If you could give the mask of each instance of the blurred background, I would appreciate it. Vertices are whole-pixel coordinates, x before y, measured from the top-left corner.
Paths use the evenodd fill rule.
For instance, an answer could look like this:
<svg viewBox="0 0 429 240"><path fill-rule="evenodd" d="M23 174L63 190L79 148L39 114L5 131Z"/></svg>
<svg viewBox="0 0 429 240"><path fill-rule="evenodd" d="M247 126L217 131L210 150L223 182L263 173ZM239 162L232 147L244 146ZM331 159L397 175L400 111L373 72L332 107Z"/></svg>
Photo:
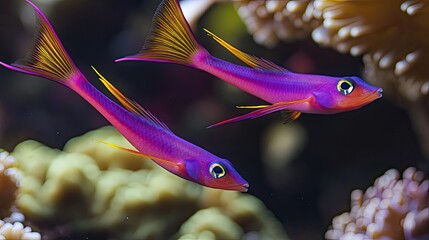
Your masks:
<svg viewBox="0 0 429 240"><path fill-rule="evenodd" d="M292 239L320 239L336 215L349 209L351 191L357 188L365 189L372 184L375 178L392 167L402 171L411 165L428 173L429 163L421 151L417 136L406 111L385 97L359 110L333 115L314 115L304 114L292 124L284 125L279 113L255 119L209 129L205 126L242 114L247 110L235 109L235 105L258 105L264 102L225 83L219 79L201 71L177 65L145 62L126 62L114 63L115 59L138 52L142 45L159 1L155 0L40 0L35 2L48 17L70 55L80 69L92 84L109 96L108 92L98 81L90 66L94 66L110 81L127 96L147 108L163 121L179 136L233 162L235 167L250 184L249 193L261 199L280 221ZM68 139L109 124L98 112L74 92L53 82L0 68L0 148L10 151L19 143L28 139L34 139L52 147L61 149ZM242 64L202 31L203 26L245 52L268 59L292 71L336 76L361 75L363 68L362 59L321 47L309 39L278 44L269 48L256 43L237 14L236 6L230 2L221 2L208 9L196 23L194 31L198 39L215 57ZM34 13L26 1L2 0L0 4L0 60L8 63L24 57L32 43L34 28Z"/></svg>

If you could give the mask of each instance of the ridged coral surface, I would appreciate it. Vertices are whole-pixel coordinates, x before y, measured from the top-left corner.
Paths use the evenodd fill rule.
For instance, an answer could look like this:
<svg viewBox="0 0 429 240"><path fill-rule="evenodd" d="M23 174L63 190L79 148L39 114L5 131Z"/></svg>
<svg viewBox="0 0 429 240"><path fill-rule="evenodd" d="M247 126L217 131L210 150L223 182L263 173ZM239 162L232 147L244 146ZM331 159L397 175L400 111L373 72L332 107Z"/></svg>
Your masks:
<svg viewBox="0 0 429 240"><path fill-rule="evenodd" d="M415 87L409 88L409 92L405 92L407 97L412 100L421 95L428 95L429 87L427 62L429 58L429 24L429 0L385 0L371 1L353 0L349 1L327 0L315 0L314 5L322 13L323 24L313 32L313 39L321 44L331 46L341 52L349 52L353 55L367 55L367 65L370 61L372 66L380 71L388 70L402 81L410 82ZM370 80L376 82L376 78ZM377 80L382 84L383 80Z"/></svg>
<svg viewBox="0 0 429 240"><path fill-rule="evenodd" d="M389 239L393 240L410 239L419 239L423 240L429 238L429 180L424 180L424 174L414 168L409 168L404 171L402 178L397 170L389 170L375 181L374 186L369 187L365 192L358 190L353 191L351 195L351 211L340 215L334 218L332 222L332 229L325 234L326 239Z"/></svg>
<svg viewBox="0 0 429 240"><path fill-rule="evenodd" d="M9 153L0 149L0 208L0 219L9 215L11 207L15 199L15 192L17 189L17 175L16 177L17 172L13 165L14 165L15 161L13 157L9 155Z"/></svg>
<svg viewBox="0 0 429 240"><path fill-rule="evenodd" d="M271 47L275 46L279 40L288 41L305 37L320 23L315 17L316 15L312 0L299 0L301 1L287 0L282 1L274 0L265 0L257 1L241 0L236 2L238 9L238 13L246 25L250 33L253 34L255 41L266 46Z"/></svg>
<svg viewBox="0 0 429 240"><path fill-rule="evenodd" d="M84 236L111 237L118 239L166 239L172 236L193 236L210 235L216 239L243 236L251 232L263 238L274 238L283 239L287 238L280 224L259 200L247 194L206 188L177 177L159 167L149 159L144 159L105 145L96 140L111 142L126 147L131 147L127 141L112 128L106 127L70 140L66 145L63 151L52 149L34 141L27 141L18 145L13 152L22 172L22 184L19 190L17 202L18 207L27 218L42 229L42 232L54 237L65 236L80 237ZM200 221L202 215L205 221Z"/></svg>

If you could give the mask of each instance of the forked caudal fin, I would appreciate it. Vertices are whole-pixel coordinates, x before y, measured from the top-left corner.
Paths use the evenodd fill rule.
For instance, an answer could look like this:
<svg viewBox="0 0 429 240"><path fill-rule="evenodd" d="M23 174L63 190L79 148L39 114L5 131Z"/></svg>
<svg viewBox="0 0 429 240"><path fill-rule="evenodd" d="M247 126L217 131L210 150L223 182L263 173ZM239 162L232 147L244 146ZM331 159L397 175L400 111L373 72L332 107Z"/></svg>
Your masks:
<svg viewBox="0 0 429 240"><path fill-rule="evenodd" d="M178 0L164 0L159 6L153 18L153 22L142 50L138 54L126 57L117 60L115 62L129 60L140 60L162 62L169 62L187 65L191 64L193 55L201 48L197 42L180 8Z"/></svg>
<svg viewBox="0 0 429 240"><path fill-rule="evenodd" d="M36 6L29 0L25 0L34 8L36 15L37 27L33 47L24 59L18 61L10 65L2 62L0 64L7 68L17 71L38 76L59 82L65 85L69 85L69 81L77 80L76 76L80 76L81 73L72 61L46 17L37 6Z"/></svg>

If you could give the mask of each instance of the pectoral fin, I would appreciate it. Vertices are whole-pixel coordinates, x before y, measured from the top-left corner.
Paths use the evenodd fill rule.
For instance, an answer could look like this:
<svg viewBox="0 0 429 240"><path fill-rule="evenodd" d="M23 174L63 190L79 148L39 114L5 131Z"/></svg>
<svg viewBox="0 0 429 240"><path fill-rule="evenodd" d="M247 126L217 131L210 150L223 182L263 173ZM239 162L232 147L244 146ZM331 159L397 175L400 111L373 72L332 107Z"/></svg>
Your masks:
<svg viewBox="0 0 429 240"><path fill-rule="evenodd" d="M246 108L259 108L256 110L251 112L244 115L229 119L212 125L207 128L210 128L228 123L236 122L239 121L247 119L252 119L260 117L274 112L284 110L290 107L290 105L301 103L307 101L307 99L295 101L287 102L281 102L266 106L257 106L243 107ZM297 111L288 111L289 113L288 112L287 122L293 121L299 117L301 113Z"/></svg>
<svg viewBox="0 0 429 240"><path fill-rule="evenodd" d="M333 108L335 105L335 101L331 95L329 93L321 91L322 92L313 92L314 97L315 96L317 103L326 108Z"/></svg>

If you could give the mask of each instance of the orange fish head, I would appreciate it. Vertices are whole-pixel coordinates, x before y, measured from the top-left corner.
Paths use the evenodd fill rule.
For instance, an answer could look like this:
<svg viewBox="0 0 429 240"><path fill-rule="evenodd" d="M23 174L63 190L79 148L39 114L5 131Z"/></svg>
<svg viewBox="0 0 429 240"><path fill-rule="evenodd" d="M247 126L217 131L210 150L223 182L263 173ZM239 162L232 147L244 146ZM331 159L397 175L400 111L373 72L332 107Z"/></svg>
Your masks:
<svg viewBox="0 0 429 240"><path fill-rule="evenodd" d="M358 77L345 77L341 78L335 78L335 80L324 86L318 91L313 93L316 99L317 103L325 109L328 109L332 113L342 112L357 109L366 105L372 102L377 99L382 97L382 89L377 87L372 86L367 83Z"/></svg>

